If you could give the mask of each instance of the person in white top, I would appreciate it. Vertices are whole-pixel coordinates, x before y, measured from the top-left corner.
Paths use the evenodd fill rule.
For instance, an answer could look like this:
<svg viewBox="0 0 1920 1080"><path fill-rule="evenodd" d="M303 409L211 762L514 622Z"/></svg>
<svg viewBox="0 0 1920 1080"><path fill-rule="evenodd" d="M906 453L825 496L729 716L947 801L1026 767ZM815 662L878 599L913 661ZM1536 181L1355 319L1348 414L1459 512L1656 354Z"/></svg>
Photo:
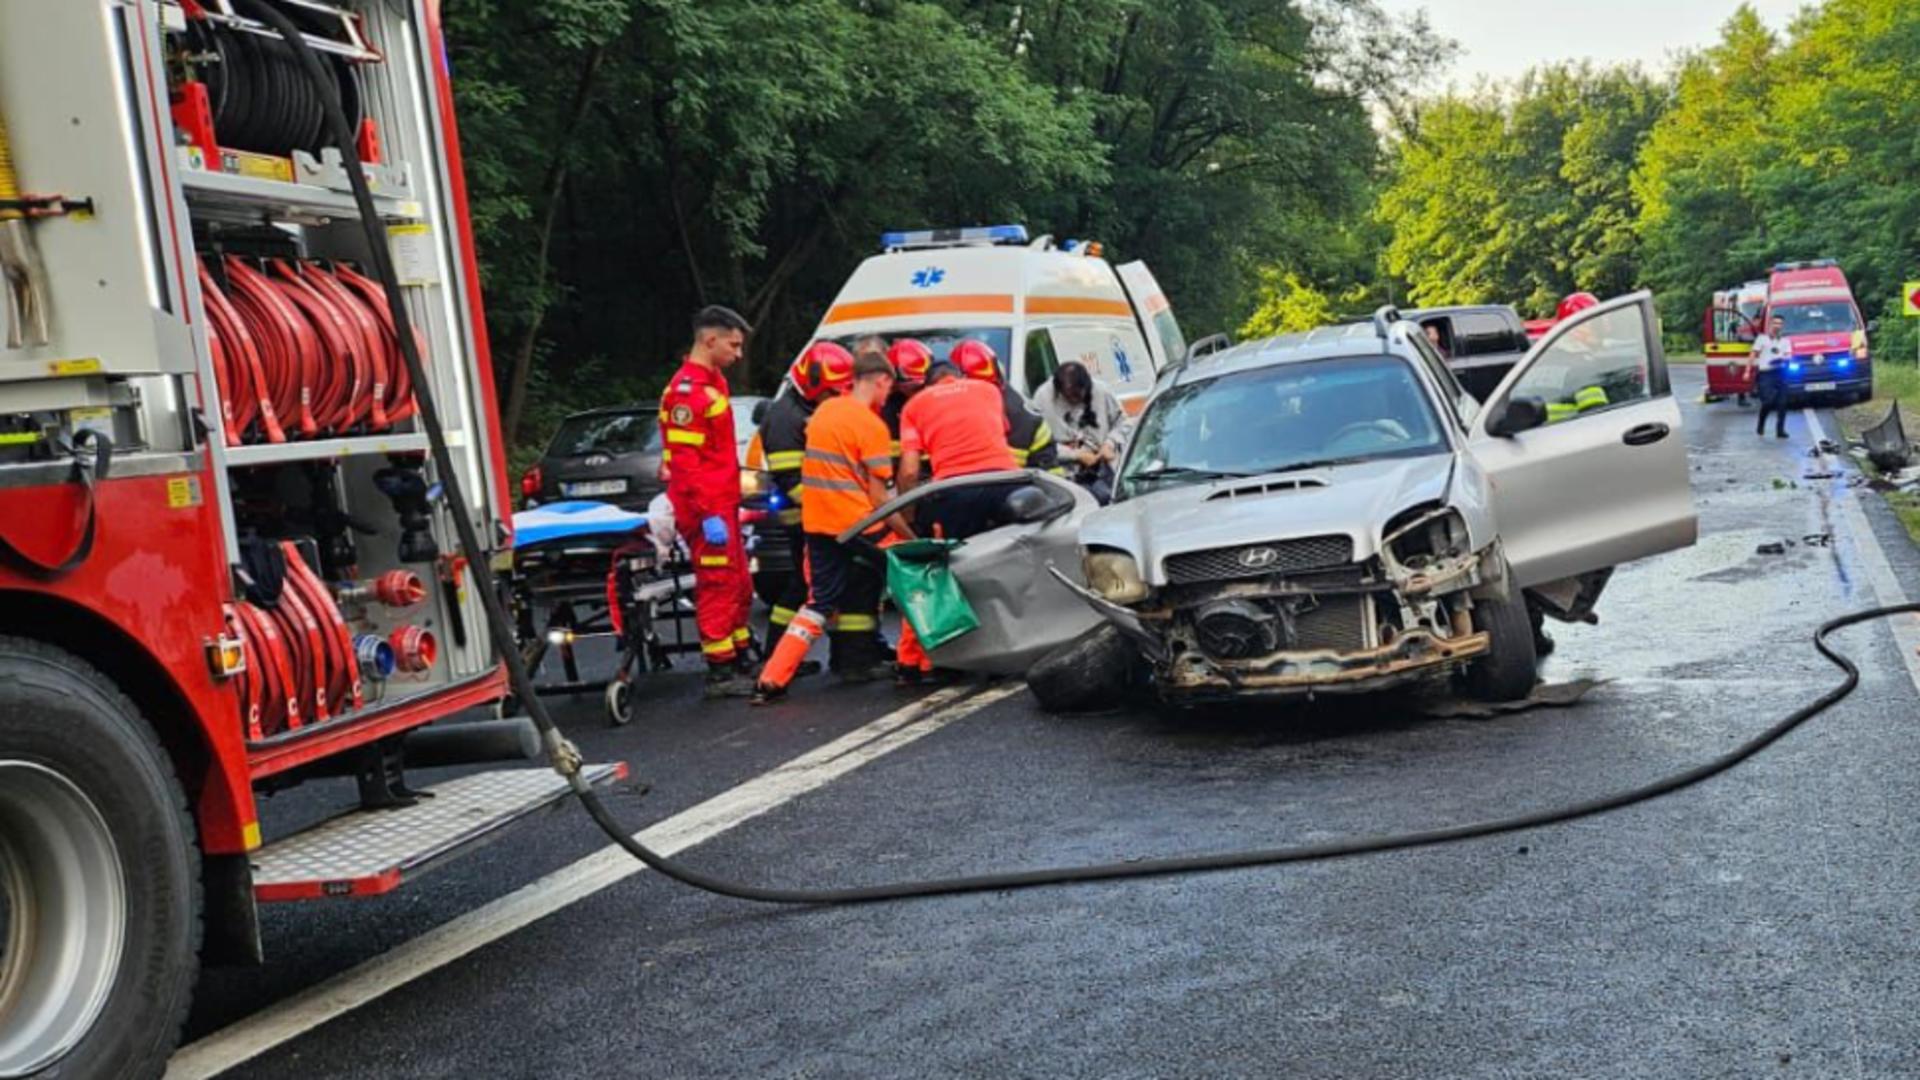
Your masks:
<svg viewBox="0 0 1920 1080"><path fill-rule="evenodd" d="M1764 436L1769 413L1775 417L1777 438L1786 438L1787 388L1785 380L1786 365L1791 356L1791 348L1784 331L1784 320L1776 314L1769 319L1767 329L1754 340L1748 364L1758 368L1755 385L1761 405L1756 432Z"/></svg>

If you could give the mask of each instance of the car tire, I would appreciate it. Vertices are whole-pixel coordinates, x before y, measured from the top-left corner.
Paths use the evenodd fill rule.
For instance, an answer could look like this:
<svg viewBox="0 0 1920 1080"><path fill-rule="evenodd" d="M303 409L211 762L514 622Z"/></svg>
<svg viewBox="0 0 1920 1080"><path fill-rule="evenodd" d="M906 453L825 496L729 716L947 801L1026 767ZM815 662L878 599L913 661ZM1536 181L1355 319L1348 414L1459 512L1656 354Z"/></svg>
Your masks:
<svg viewBox="0 0 1920 1080"><path fill-rule="evenodd" d="M1465 689L1471 697L1484 701L1501 702L1522 700L1532 693L1538 681L1538 664L1532 624L1523 595L1514 589L1506 600L1484 599L1472 608L1476 629L1488 633L1491 639L1489 651L1470 663L1465 676Z"/></svg>
<svg viewBox="0 0 1920 1080"><path fill-rule="evenodd" d="M1136 649L1115 626L1104 623L1039 659L1027 672L1028 687L1042 708L1049 713L1087 712L1110 708L1123 701L1139 656Z"/></svg>
<svg viewBox="0 0 1920 1080"><path fill-rule="evenodd" d="M195 828L170 759L136 706L103 674L64 650L20 638L0 636L0 902L0 940L12 935L13 947L0 950L0 1074L73 1077L158 1077L177 1039L198 972L202 927L202 898Z"/></svg>

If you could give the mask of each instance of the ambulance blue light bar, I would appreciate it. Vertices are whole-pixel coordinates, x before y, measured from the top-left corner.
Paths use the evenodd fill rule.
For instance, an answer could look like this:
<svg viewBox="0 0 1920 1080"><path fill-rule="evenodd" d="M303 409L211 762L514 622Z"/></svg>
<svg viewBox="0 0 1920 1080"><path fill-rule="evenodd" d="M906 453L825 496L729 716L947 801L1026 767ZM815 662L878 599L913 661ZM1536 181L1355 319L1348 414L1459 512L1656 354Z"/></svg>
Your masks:
<svg viewBox="0 0 1920 1080"><path fill-rule="evenodd" d="M975 245L1026 245L1030 240L1025 226L1014 224L993 226L883 232L881 239L882 251L895 251Z"/></svg>

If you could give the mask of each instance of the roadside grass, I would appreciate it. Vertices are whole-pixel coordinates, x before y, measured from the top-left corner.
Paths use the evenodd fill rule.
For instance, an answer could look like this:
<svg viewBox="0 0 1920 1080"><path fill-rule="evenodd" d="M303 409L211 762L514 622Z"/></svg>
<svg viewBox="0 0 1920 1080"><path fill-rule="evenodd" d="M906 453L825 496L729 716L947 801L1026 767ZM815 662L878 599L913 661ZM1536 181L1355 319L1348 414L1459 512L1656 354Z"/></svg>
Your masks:
<svg viewBox="0 0 1920 1080"><path fill-rule="evenodd" d="M1874 368L1875 395L1869 402L1836 410L1844 439L1850 441L1859 438L1861 433L1885 420L1890 408L1898 406L1908 438L1920 438L1920 368L1912 364L1880 362ZM1920 544L1920 493L1886 489L1880 494L1916 544ZM1855 458L1859 467L1871 477L1879 478L1879 472L1863 458Z"/></svg>

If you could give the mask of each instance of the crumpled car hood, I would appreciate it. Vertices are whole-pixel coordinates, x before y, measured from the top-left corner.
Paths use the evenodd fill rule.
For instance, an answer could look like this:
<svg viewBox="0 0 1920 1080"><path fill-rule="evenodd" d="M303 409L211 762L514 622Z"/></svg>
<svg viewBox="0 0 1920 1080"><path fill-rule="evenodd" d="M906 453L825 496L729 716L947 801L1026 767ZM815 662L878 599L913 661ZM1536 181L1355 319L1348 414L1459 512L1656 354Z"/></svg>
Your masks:
<svg viewBox="0 0 1920 1080"><path fill-rule="evenodd" d="M1237 479L1165 489L1099 510L1087 518L1081 529L1081 545L1116 548L1131 553L1139 563L1149 586L1166 584L1162 561L1171 554L1302 537L1345 533L1353 539L1356 560L1373 557L1386 524L1394 515L1414 505L1444 498L1454 462L1453 453L1439 453L1416 458L1387 459L1252 479ZM1297 481L1310 485L1291 490L1247 493L1251 489Z"/></svg>

